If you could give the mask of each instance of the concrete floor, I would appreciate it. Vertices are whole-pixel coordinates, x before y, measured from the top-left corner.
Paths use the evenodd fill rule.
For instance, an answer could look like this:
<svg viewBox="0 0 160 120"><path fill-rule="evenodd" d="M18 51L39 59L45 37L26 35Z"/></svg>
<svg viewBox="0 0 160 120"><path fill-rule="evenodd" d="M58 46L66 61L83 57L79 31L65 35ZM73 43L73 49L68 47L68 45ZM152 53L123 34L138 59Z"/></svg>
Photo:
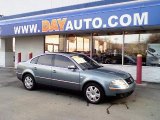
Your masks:
<svg viewBox="0 0 160 120"><path fill-rule="evenodd" d="M13 70L9 69L4 69L0 68L0 120L160 120L160 84L145 83L141 86L137 86L136 90L130 97L126 98L106 98L105 102L101 104L97 105L88 104L79 93L67 90L52 88L53 87L40 86L37 90L33 91L29 91L25 90L21 82L17 79Z"/></svg>

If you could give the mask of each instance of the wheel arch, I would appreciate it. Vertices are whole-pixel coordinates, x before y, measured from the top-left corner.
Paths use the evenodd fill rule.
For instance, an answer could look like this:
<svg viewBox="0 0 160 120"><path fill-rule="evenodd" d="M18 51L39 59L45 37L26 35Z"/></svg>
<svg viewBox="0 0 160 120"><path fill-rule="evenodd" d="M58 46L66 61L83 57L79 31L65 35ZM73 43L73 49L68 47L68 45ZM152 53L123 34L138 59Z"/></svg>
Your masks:
<svg viewBox="0 0 160 120"><path fill-rule="evenodd" d="M102 89L105 94L105 90L104 87L100 82L92 80L88 80L90 81L87 81L82 85L81 90L83 91L86 85L90 83L94 83L98 85L102 88Z"/></svg>
<svg viewBox="0 0 160 120"><path fill-rule="evenodd" d="M24 76L28 74L32 75L34 79L34 75L30 72L24 72L22 76L22 82L24 80Z"/></svg>

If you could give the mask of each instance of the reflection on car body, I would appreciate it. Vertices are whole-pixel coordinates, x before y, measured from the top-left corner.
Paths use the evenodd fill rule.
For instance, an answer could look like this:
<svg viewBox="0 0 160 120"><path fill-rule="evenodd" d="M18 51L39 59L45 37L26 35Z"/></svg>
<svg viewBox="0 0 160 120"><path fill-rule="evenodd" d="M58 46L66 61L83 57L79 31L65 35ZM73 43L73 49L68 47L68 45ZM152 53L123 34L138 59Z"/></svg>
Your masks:
<svg viewBox="0 0 160 120"><path fill-rule="evenodd" d="M28 61L19 63L17 67L17 77L23 82L24 86L27 90L33 90L36 86L38 83L55 86L64 88L68 88L74 90L82 91L87 101L95 104L101 102L104 98L106 96L115 96L120 94L124 94L129 95L134 91L135 87L135 83L131 75L128 73L118 70L113 69L109 69L100 65L92 59L85 55L77 53L54 53L48 54L50 53L46 54L43 54L35 57Z"/></svg>

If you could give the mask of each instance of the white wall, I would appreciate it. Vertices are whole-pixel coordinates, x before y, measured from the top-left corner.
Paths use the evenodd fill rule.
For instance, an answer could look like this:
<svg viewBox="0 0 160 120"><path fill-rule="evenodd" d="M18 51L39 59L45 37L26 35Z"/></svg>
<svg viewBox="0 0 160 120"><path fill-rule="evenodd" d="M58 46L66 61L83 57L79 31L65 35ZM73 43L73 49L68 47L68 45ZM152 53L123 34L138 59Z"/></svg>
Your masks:
<svg viewBox="0 0 160 120"><path fill-rule="evenodd" d="M23 61L27 61L29 58L29 53L31 53L32 51L33 57L40 54L44 53L44 38L45 40L44 36L33 36L31 37L16 37L15 40L15 67L17 66L18 60L18 53L21 52L21 58L22 56L21 60Z"/></svg>

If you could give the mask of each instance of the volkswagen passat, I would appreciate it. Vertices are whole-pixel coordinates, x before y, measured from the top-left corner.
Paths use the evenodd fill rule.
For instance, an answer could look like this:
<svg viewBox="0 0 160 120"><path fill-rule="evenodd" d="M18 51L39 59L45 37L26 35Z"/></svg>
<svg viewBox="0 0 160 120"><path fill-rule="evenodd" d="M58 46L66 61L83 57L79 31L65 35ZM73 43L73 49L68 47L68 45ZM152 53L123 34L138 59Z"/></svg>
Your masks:
<svg viewBox="0 0 160 120"><path fill-rule="evenodd" d="M23 82L24 86L27 90L33 90L36 86L38 83L60 87L75 90L82 91L87 101L95 104L101 102L104 98L106 96L114 96L124 94L130 95L134 90L135 88L135 84L134 80L130 74L125 72L113 69L109 69L100 65L92 59L82 54L76 53L52 53L50 54L43 54L35 57L25 62L22 62L18 64L17 69L17 77Z"/></svg>

